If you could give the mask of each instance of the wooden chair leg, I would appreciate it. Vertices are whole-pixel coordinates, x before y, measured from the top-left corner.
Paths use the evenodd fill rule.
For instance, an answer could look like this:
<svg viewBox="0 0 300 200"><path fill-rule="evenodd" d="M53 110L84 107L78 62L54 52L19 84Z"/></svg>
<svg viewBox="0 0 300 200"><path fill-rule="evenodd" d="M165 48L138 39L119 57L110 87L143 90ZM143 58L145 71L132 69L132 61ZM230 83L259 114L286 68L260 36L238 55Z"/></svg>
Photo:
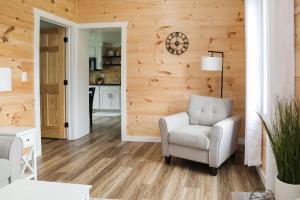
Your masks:
<svg viewBox="0 0 300 200"><path fill-rule="evenodd" d="M170 164L171 160L171 156L165 156L165 162L168 166Z"/></svg>

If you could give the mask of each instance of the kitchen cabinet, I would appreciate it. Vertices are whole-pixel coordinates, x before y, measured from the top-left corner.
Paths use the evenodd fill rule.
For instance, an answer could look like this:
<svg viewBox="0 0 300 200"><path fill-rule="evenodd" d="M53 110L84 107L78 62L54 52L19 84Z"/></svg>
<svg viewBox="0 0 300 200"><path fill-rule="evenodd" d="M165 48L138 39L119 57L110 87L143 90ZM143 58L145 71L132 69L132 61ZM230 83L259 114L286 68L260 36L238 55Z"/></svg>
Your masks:
<svg viewBox="0 0 300 200"><path fill-rule="evenodd" d="M100 86L100 109L107 110L120 110L120 86Z"/></svg>
<svg viewBox="0 0 300 200"><path fill-rule="evenodd" d="M95 57L96 59L96 70L98 70L102 69L102 46L98 45L97 46L93 46L89 48L89 57Z"/></svg>
<svg viewBox="0 0 300 200"><path fill-rule="evenodd" d="M103 85L99 86L93 86L91 87L96 87L94 98L93 107L94 110L120 110L121 108L121 103L120 86L108 86Z"/></svg>
<svg viewBox="0 0 300 200"><path fill-rule="evenodd" d="M89 57L96 57L96 54L95 49L96 51L95 47L90 47L89 50Z"/></svg>
<svg viewBox="0 0 300 200"><path fill-rule="evenodd" d="M112 92L111 95L111 109L119 110L121 109L120 92Z"/></svg>
<svg viewBox="0 0 300 200"><path fill-rule="evenodd" d="M108 91L103 91L105 92L101 92L100 95L100 108L103 109L110 109L111 107L111 93Z"/></svg>

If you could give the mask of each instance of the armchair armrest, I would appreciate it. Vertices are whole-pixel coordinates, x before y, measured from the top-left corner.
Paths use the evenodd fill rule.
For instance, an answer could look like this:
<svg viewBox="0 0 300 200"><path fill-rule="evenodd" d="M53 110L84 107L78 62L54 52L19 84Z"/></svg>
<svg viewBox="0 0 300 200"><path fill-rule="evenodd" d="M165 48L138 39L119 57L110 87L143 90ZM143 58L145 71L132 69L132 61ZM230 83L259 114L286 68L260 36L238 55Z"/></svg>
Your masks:
<svg viewBox="0 0 300 200"><path fill-rule="evenodd" d="M162 151L163 155L167 156L168 140L168 135L170 130L185 126L189 125L189 116L186 112L182 112L180 113L163 117L159 120L159 124L161 135Z"/></svg>
<svg viewBox="0 0 300 200"><path fill-rule="evenodd" d="M19 179L21 170L21 159L23 147L23 144L21 139L15 137L5 136L0 136L0 158L6 159L9 160L10 166L10 181L12 182L18 179Z"/></svg>
<svg viewBox="0 0 300 200"><path fill-rule="evenodd" d="M209 136L210 141L209 150L209 166L212 167L217 168L228 158L236 151L238 142L238 136L239 124L240 118L237 116L233 116L231 117L221 121L214 125L211 132Z"/></svg>

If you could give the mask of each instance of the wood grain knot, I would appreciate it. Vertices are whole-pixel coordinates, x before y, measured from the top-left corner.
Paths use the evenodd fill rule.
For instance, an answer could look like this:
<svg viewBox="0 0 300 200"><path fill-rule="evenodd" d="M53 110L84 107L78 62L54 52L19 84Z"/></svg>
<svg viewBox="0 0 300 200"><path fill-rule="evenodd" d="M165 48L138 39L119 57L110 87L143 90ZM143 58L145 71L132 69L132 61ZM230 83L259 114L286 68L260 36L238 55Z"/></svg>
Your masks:
<svg viewBox="0 0 300 200"><path fill-rule="evenodd" d="M146 98L143 99L147 102L153 102L153 100Z"/></svg>
<svg viewBox="0 0 300 200"><path fill-rule="evenodd" d="M162 26L158 29L161 30L162 30L172 27L170 26Z"/></svg>
<svg viewBox="0 0 300 200"><path fill-rule="evenodd" d="M3 34L1 37L1 38L3 42L3 43L8 42L8 34L15 30L15 27L14 26L10 26Z"/></svg>
<svg viewBox="0 0 300 200"><path fill-rule="evenodd" d="M151 82L159 82L159 79L151 79Z"/></svg>
<svg viewBox="0 0 300 200"><path fill-rule="evenodd" d="M238 33L231 31L233 32L228 32L227 34L228 38L232 38L230 37L233 36L237 34Z"/></svg>
<svg viewBox="0 0 300 200"><path fill-rule="evenodd" d="M163 41L161 40L157 42L156 41L156 45L158 45L162 44Z"/></svg>
<svg viewBox="0 0 300 200"><path fill-rule="evenodd" d="M160 74L171 75L172 73L168 71L159 71Z"/></svg>

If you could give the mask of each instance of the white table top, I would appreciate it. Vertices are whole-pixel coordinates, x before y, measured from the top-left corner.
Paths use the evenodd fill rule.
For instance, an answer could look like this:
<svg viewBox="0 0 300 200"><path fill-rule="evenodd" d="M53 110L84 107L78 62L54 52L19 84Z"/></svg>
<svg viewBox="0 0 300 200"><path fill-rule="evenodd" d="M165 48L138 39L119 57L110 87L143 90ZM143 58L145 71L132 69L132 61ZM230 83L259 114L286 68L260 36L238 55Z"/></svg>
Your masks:
<svg viewBox="0 0 300 200"><path fill-rule="evenodd" d="M231 193L232 199L233 200L249 200L250 196L251 196L251 192L233 192ZM267 193L262 193L256 192L255 195L256 197L260 197L260 199L262 199L262 195L266 195L266 194ZM267 196L270 198L273 198L273 194L272 196L268 195Z"/></svg>
<svg viewBox="0 0 300 200"><path fill-rule="evenodd" d="M30 131L35 130L35 128L29 127L0 127L0 135L5 136L18 136L23 135L29 132Z"/></svg>
<svg viewBox="0 0 300 200"><path fill-rule="evenodd" d="M89 191L92 186L90 185L68 184L64 183L50 182L41 181L23 180L19 180L11 184L6 186L0 189L0 199L7 200L84 200L88 197Z"/></svg>

